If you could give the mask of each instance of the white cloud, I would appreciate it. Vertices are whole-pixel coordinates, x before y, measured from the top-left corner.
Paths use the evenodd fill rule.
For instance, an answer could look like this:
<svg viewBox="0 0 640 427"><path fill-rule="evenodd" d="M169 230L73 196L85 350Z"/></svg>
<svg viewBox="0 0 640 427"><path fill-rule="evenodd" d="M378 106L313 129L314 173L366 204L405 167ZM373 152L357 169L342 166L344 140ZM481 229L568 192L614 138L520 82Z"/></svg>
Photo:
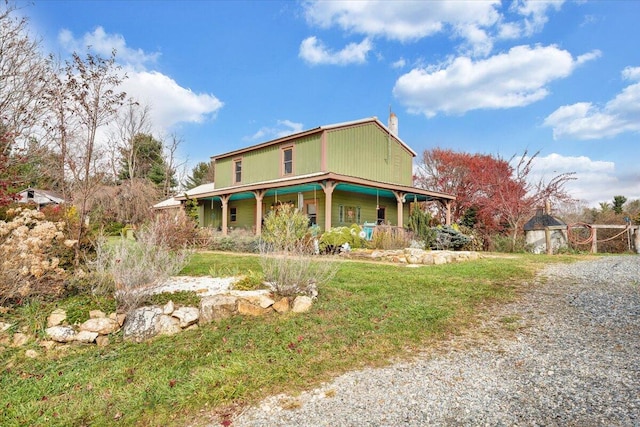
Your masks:
<svg viewBox="0 0 640 427"><path fill-rule="evenodd" d="M513 2L511 7L513 11L522 16L523 20L520 24L520 36L530 36L540 31L548 21L547 15L551 9L559 10L564 2L564 0L543 1L541 0L522 0Z"/></svg>
<svg viewBox="0 0 640 427"><path fill-rule="evenodd" d="M80 38L75 38L71 32L65 29L61 30L58 36L59 43L69 52L84 52L89 46L93 52L105 57L110 56L115 49L117 61L139 69L144 68L147 63L155 63L160 55L160 52L146 53L141 49L133 49L127 46L124 37L119 34L110 34L106 33L103 27L99 26L91 33L86 33Z"/></svg>
<svg viewBox="0 0 640 427"><path fill-rule="evenodd" d="M223 107L223 103L213 94L194 92L190 89L181 86L172 78L157 71L146 69L156 62L160 53L146 53L142 50L128 47L123 36L118 34L108 34L102 27L98 27L91 33L87 33L77 39L69 30L63 30L59 33L58 40L60 44L68 50L83 52L91 45L91 51L104 57L110 55L112 50L116 49L116 59L126 72L128 77L122 84L121 89L126 92L128 96L141 103L150 107L150 115L154 133L164 135L176 126L182 123L200 123L213 117Z"/></svg>
<svg viewBox="0 0 640 427"><path fill-rule="evenodd" d="M472 24L480 26L488 26L497 22L499 15L495 9L501 4L499 0L486 1L458 2L435 1L426 3L418 1L407 2L387 1L377 1L310 1L305 4L305 14L309 23L326 29L335 25L341 27L344 31L372 36L379 36L403 42L413 41L442 32L446 25L454 26Z"/></svg>
<svg viewBox="0 0 640 427"><path fill-rule="evenodd" d="M636 176L635 179L628 179L617 174L615 162L593 160L585 156L565 156L555 153L542 157L536 157L530 177L534 182L543 179L547 182L554 177L563 173L575 172L575 180L570 181L564 186L572 198L584 201L590 206L597 206L600 202L612 200L615 195L622 194L631 199L640 198L640 176Z"/></svg>
<svg viewBox="0 0 640 427"><path fill-rule="evenodd" d="M625 132L640 132L640 67L626 67L622 73L623 79L636 82L624 88L615 98L606 103L603 107L599 107L589 102L582 102L559 107L544 120L544 125L553 128L554 139L565 138L572 138L584 140L612 137Z"/></svg>
<svg viewBox="0 0 640 427"><path fill-rule="evenodd" d="M266 141L283 137L303 131L303 124L294 122L289 120L278 120L276 126L272 127L263 127L254 134L243 139L253 141Z"/></svg>
<svg viewBox="0 0 640 427"><path fill-rule="evenodd" d="M502 11L503 6L500 0L480 1L433 1L429 2L411 1L366 0L354 1L323 1L311 0L304 3L304 11L308 24L325 29L337 26L347 33L363 35L370 38L380 37L405 43L440 34L463 40L459 50L466 55L485 56L492 53L494 38L511 39L530 36L541 30L548 20L548 14L553 10L560 10L564 0L544 1L516 0L511 4L509 17L514 21L508 21Z"/></svg>
<svg viewBox="0 0 640 427"><path fill-rule="evenodd" d="M391 64L392 68L404 68L406 64L406 60L403 58L401 58Z"/></svg>
<svg viewBox="0 0 640 427"><path fill-rule="evenodd" d="M129 78L124 81L122 85L123 90L131 97L145 105L149 105L151 109L150 113L156 130L165 131L180 123L200 123L214 116L223 105L221 101L213 95L204 93L195 93L189 89L181 86L173 79L156 71L128 72Z"/></svg>
<svg viewBox="0 0 640 427"><path fill-rule="evenodd" d="M485 60L475 61L468 57L458 57L438 67L416 68L398 79L393 90L394 96L407 106L410 112L432 117L439 113L452 114L460 114L477 109L500 109L525 106L542 99L548 95L547 85L552 81L569 76L581 62L574 59L570 53L553 46L515 46L506 53L498 54Z"/></svg>
<svg viewBox="0 0 640 427"><path fill-rule="evenodd" d="M299 52L299 56L308 63L313 65L326 64L338 65L357 64L365 63L367 55L372 49L373 45L369 39L365 39L360 43L351 43L338 52L332 51L328 48L319 40L313 36L302 41Z"/></svg>

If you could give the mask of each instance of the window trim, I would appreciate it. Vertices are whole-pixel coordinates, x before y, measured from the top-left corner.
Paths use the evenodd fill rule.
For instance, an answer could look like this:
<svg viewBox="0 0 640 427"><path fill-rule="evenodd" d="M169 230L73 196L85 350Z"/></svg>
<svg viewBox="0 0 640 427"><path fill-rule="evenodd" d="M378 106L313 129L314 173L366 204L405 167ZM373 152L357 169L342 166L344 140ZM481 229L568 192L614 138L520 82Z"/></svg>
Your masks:
<svg viewBox="0 0 640 427"><path fill-rule="evenodd" d="M294 145L287 145L281 147L280 152L281 152L280 156L281 160L280 165L281 171L280 169L281 176L290 176L294 175L295 154ZM291 171L288 173L286 173L285 152L291 150L291 161L290 159L291 167Z"/></svg>
<svg viewBox="0 0 640 427"><path fill-rule="evenodd" d="M242 163L243 159L244 158L240 157L232 160L232 180L233 184L241 184L242 182ZM237 168L238 164L240 166L240 170L238 172ZM241 179L237 180L239 174Z"/></svg>

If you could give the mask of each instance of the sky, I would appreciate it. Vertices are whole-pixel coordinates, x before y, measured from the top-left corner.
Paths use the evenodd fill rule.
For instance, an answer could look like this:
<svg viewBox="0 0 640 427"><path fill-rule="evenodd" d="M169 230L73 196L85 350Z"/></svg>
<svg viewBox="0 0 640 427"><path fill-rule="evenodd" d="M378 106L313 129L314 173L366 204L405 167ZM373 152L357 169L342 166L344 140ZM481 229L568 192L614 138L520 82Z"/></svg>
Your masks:
<svg viewBox="0 0 640 427"><path fill-rule="evenodd" d="M618 195L640 200L640 27L640 1L384 1L79 1L36 0L22 3L21 12L29 18L31 31L41 39L44 50L63 57L90 46L93 52L106 57L116 48L118 62L128 74L122 90L150 108L157 136L177 135L182 141L179 152L187 170L215 155L312 128L376 116L386 125L390 109L398 116L400 138L420 155L427 149L438 147L461 152L491 154L505 158L537 153L533 178L548 180L561 173L574 172L576 178L565 187L572 196L593 207Z"/></svg>

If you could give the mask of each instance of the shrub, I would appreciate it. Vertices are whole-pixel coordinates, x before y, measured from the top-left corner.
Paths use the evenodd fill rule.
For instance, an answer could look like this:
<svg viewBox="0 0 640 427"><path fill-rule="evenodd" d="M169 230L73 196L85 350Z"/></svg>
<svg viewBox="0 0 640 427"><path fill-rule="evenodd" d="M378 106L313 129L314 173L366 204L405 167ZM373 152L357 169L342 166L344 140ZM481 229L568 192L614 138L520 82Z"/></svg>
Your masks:
<svg viewBox="0 0 640 427"><path fill-rule="evenodd" d="M329 253L337 253L343 245L348 244L350 248L360 248L365 247L366 242L362 228L358 224L354 224L350 227L335 227L322 234L319 240L319 248L322 252Z"/></svg>
<svg viewBox="0 0 640 427"><path fill-rule="evenodd" d="M253 253L259 253L260 237L254 235L254 233L243 229L237 229L230 231L228 235L224 235L220 232L216 232L210 229L206 229L209 234L206 246L209 250L232 252Z"/></svg>
<svg viewBox="0 0 640 427"><path fill-rule="evenodd" d="M282 251L286 252L291 250L298 251L300 242L308 235L309 227L309 219L305 214L297 210L293 205L284 203L278 206L277 209L270 211L265 218L262 234L262 238L263 242L271 247L273 251Z"/></svg>
<svg viewBox="0 0 640 427"><path fill-rule="evenodd" d="M432 218L429 212L424 211L415 205L410 213L409 220L407 226L413 233L414 239L422 243L423 247L428 248L432 247L435 241L437 233L431 225Z"/></svg>
<svg viewBox="0 0 640 427"><path fill-rule="evenodd" d="M168 212L161 212L157 214L155 218L146 225L147 232L145 238L151 238L164 246L175 250L180 249L198 244L200 238L199 229L196 222L189 218L183 210Z"/></svg>
<svg viewBox="0 0 640 427"><path fill-rule="evenodd" d="M387 225L377 225L374 230L371 241L369 243L370 246L376 249L390 250L395 249L401 249L410 247L413 236L412 233L400 228Z"/></svg>
<svg viewBox="0 0 640 427"><path fill-rule="evenodd" d="M435 229L437 233L434 244L431 248L442 250L459 250L461 249L471 242L471 238L461 233L456 226L445 226L443 227L436 227Z"/></svg>
<svg viewBox="0 0 640 427"><path fill-rule="evenodd" d="M155 221L150 224L141 228L137 233L137 241L131 241L121 236L114 244L109 245L103 240L98 242L96 262L94 264L94 270L98 275L105 276L112 279L115 286L115 296L119 311L125 313L140 306L147 298L171 276L177 274L187 264L191 252L186 249L175 249L176 242L167 240L171 234L166 234L162 228L163 221Z"/></svg>
<svg viewBox="0 0 640 427"><path fill-rule="evenodd" d="M283 205L274 212L269 213L265 219L263 238L260 245L260 261L265 280L276 294L284 296L293 296L302 294L314 297L317 295L317 287L331 279L337 271L339 264L334 262L327 262L313 259L315 251L314 241L308 230L308 217L289 205Z"/></svg>
<svg viewBox="0 0 640 427"><path fill-rule="evenodd" d="M32 296L59 296L63 290L63 284L68 272L66 268L70 268L73 255L73 247L77 242L67 238L64 221L54 222L45 220L44 213L33 210L19 208L6 211L8 222L0 220L0 303L13 299L17 299Z"/></svg>
<svg viewBox="0 0 640 427"><path fill-rule="evenodd" d="M501 235L499 234L495 234L490 237L491 245L491 249L497 252L508 253L521 253L528 252L529 250L526 244L525 237L523 236L518 236L514 245L512 236Z"/></svg>

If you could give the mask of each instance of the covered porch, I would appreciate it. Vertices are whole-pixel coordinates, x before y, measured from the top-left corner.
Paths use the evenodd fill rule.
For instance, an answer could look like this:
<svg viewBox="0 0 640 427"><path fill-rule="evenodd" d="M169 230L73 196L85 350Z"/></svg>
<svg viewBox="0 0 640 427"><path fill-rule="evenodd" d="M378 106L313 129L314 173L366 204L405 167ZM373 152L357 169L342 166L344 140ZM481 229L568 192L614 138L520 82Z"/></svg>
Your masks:
<svg viewBox="0 0 640 427"><path fill-rule="evenodd" d="M332 173L317 173L308 175L212 190L207 192L191 194L190 199L197 199L199 206L200 225L218 228L226 235L230 227L252 229L256 235L261 235L263 218L280 203L293 204L308 216L311 223L326 231L335 226L369 223L387 223L402 228L409 215L409 204L415 202L438 202L444 207L446 213L445 224L450 225L450 206L455 197L445 194L404 186L379 182ZM187 200L186 195L176 199Z"/></svg>

